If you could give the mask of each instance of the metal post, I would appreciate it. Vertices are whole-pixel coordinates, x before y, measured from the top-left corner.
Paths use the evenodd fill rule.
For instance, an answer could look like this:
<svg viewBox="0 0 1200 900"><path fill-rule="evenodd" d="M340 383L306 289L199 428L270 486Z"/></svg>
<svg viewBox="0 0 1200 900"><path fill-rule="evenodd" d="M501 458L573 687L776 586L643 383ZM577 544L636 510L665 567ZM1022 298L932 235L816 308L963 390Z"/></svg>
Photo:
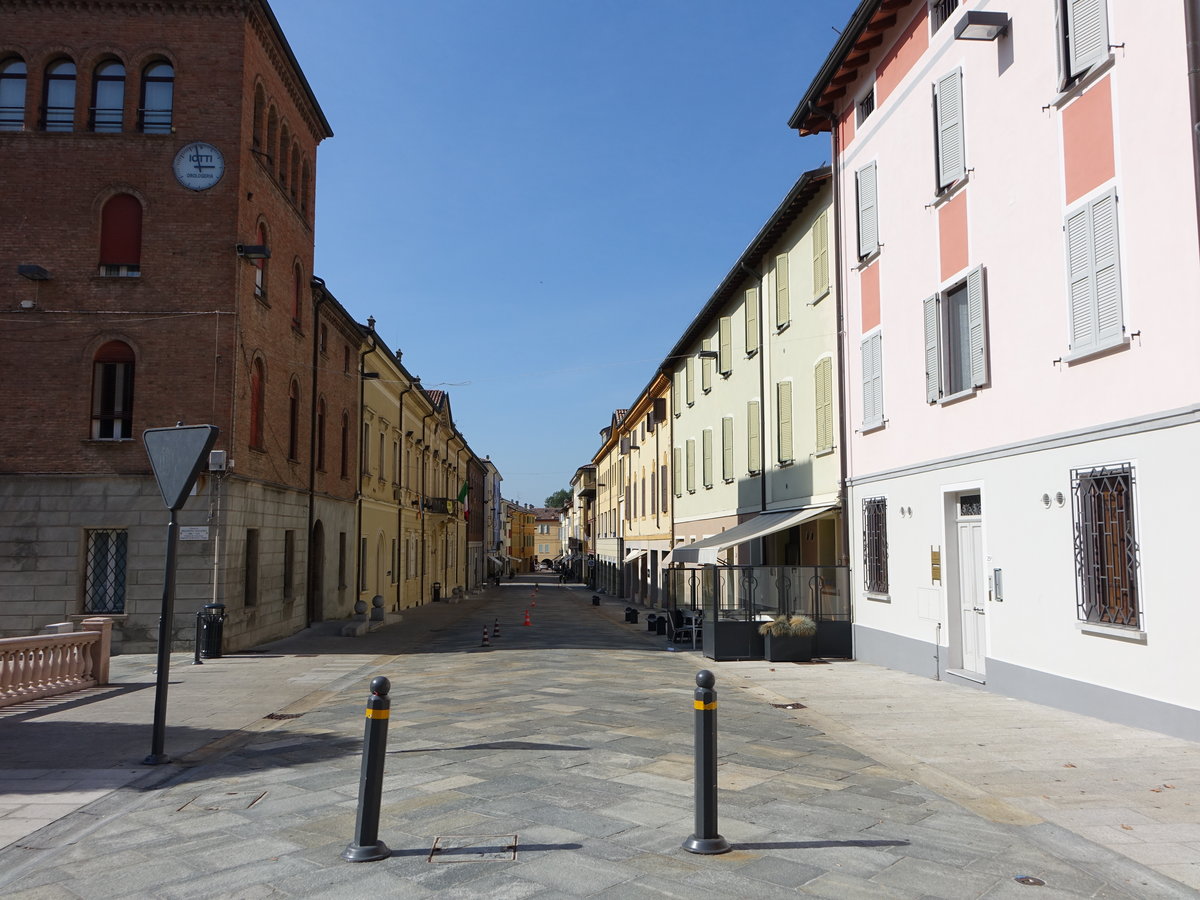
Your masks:
<svg viewBox="0 0 1200 900"><path fill-rule="evenodd" d="M194 660L193 665L202 665L201 654L202 617L203 613L201 609L196 612L196 632L195 641Z"/></svg>
<svg viewBox="0 0 1200 900"><path fill-rule="evenodd" d="M694 697L695 721L695 832L682 845L683 849L698 854L720 854L732 849L728 841L717 832L717 797L716 692L712 689L716 678L708 669L697 673Z"/></svg>
<svg viewBox="0 0 1200 900"><path fill-rule="evenodd" d="M164 583L159 629L157 661L157 676L151 753L142 761L148 765L164 764L170 761L164 752L166 715L175 586L176 551L178 532L176 510L172 509L168 525Z"/></svg>
<svg viewBox="0 0 1200 900"><path fill-rule="evenodd" d="M390 701L388 697L390 682L386 677L378 676L371 681L371 695L367 701L363 758L361 770L359 800L354 840L340 856L351 862L376 861L391 856L391 851L378 837L378 831Z"/></svg>

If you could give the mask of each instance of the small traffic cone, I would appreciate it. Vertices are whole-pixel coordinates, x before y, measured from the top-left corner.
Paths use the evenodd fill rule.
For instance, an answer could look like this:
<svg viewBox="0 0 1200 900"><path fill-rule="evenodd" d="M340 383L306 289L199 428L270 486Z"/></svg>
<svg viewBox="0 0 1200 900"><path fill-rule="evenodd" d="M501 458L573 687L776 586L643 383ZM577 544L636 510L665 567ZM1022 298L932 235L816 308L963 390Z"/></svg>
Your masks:
<svg viewBox="0 0 1200 900"><path fill-rule="evenodd" d="M482 647L490 647L489 632L487 626L484 626L483 630L482 639Z"/></svg>
<svg viewBox="0 0 1200 900"><path fill-rule="evenodd" d="M498 639L500 635L500 630L498 618L496 618L494 623L493 630L493 637Z"/></svg>
<svg viewBox="0 0 1200 900"><path fill-rule="evenodd" d="M525 611L523 626L529 626L532 624L530 620L530 615L528 610Z"/></svg>

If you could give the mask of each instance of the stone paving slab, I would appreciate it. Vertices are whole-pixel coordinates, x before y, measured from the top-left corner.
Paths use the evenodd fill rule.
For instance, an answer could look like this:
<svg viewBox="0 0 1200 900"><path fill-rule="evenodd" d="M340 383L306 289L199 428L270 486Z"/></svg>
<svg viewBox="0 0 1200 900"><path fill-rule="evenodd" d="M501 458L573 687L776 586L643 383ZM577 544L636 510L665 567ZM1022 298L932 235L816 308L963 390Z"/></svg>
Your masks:
<svg viewBox="0 0 1200 900"><path fill-rule="evenodd" d="M505 587L456 605L419 609L402 624L353 640L352 665L344 665L347 644L310 634L260 653L261 670L228 665L223 701L181 711L181 719L209 738L174 764L87 803L79 810L0 851L0 891L4 896L307 897L783 897L1192 897L1192 889L1023 808L1020 823L995 815L975 773L952 751L948 773L918 755L919 741L854 731L862 722L807 696L815 676L792 665L743 677L749 664L712 664L689 652L665 653L662 639L622 622L616 603L592 608L583 590L544 585L533 608L525 586ZM693 856L679 847L692 830L691 740L693 675L702 666L715 670L720 701L720 828L735 848L722 856ZM353 837L367 684L379 673L392 679L392 708L380 829L394 856L380 862L350 865L338 856ZM518 834L516 860L428 862L428 854L438 836ZM239 706L232 698L258 690L263 672L295 666L296 680L284 695ZM866 721L883 722L867 668L849 666ZM127 707L100 701L70 710L76 722L117 722ZM1167 830L1146 833L1143 846L1191 845L1196 835ZM504 626L498 644L481 652L478 631L498 617ZM1026 873L1048 882L1035 894L1012 879ZM297 716L258 725L273 703ZM808 709L775 709L779 697L794 694ZM23 738L36 737L39 718L30 716ZM1161 865L1187 865L1185 856L1175 855ZM987 717L974 715L970 727L985 727ZM321 668L330 678L324 684L310 675ZM922 782L949 786L947 797ZM884 673L888 688L904 684ZM519 625L528 607L533 625Z"/></svg>

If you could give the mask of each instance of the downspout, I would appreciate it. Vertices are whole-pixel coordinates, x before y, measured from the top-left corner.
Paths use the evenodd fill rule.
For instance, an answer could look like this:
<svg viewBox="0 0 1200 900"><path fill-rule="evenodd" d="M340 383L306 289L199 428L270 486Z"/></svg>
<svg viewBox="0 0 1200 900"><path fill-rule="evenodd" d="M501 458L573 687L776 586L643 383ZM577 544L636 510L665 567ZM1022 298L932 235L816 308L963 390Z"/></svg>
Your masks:
<svg viewBox="0 0 1200 900"><path fill-rule="evenodd" d="M413 389L413 381L420 382L415 377L404 390L400 392L398 398L398 429L400 434L401 448L399 471L397 475L397 483L401 494L397 502L397 534L398 548L396 564L398 569L395 608L396 613L401 611L405 573L399 562L402 557L406 559L404 544L403 516L405 496L404 491L405 487L404 480L405 468L403 464L404 458L404 442L406 438L404 427L404 396ZM396 355L397 363L401 361L402 353L398 350Z"/></svg>
<svg viewBox="0 0 1200 900"><path fill-rule="evenodd" d="M1184 10L1188 73L1188 83L1191 119L1191 139L1193 154L1194 183L1193 187L1196 197L1198 235L1200 239L1200 4L1195 0L1184 0Z"/></svg>
<svg viewBox="0 0 1200 900"><path fill-rule="evenodd" d="M356 512L356 546L354 550L357 559L355 589L355 595L362 593L364 583L362 578L366 561L362 541L362 480L364 476L363 457L367 450L366 446L359 446L357 455ZM360 391L359 400L358 432L361 444L364 405L365 367L365 357L375 350L374 327L375 321L372 316L368 321L369 332L367 338L369 346L365 351L360 351L359 378ZM356 596L356 601L362 598Z"/></svg>
<svg viewBox="0 0 1200 900"><path fill-rule="evenodd" d="M319 318L320 310L327 298L324 280L314 275L309 282L314 294L312 321L312 338L310 405L310 434L309 461L307 527L306 544L308 548L308 576L306 580L306 593L305 628L310 627L313 623L313 609L315 604L314 587L313 583L316 566L312 555L313 551L312 539L315 519L315 485L316 457L315 453L317 438L316 420L318 381L318 366L320 323Z"/></svg>
<svg viewBox="0 0 1200 900"><path fill-rule="evenodd" d="M422 427L420 488L418 492L418 508L421 525L420 556L420 605L423 605L426 597L425 588L427 570L426 561L427 556L425 503L426 473L428 466L428 457L429 450L426 438L426 421L435 413L431 412L422 418Z"/></svg>

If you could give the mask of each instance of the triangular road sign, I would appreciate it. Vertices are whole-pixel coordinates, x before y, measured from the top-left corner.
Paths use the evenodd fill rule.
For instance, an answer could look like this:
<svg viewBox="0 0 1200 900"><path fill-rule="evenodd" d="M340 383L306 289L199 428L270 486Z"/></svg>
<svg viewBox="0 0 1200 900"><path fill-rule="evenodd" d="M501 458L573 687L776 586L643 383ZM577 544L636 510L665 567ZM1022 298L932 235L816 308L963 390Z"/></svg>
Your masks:
<svg viewBox="0 0 1200 900"><path fill-rule="evenodd" d="M182 508L209 453L215 443L220 430L212 424L149 429L143 432L143 441L159 488L167 508L173 512Z"/></svg>

